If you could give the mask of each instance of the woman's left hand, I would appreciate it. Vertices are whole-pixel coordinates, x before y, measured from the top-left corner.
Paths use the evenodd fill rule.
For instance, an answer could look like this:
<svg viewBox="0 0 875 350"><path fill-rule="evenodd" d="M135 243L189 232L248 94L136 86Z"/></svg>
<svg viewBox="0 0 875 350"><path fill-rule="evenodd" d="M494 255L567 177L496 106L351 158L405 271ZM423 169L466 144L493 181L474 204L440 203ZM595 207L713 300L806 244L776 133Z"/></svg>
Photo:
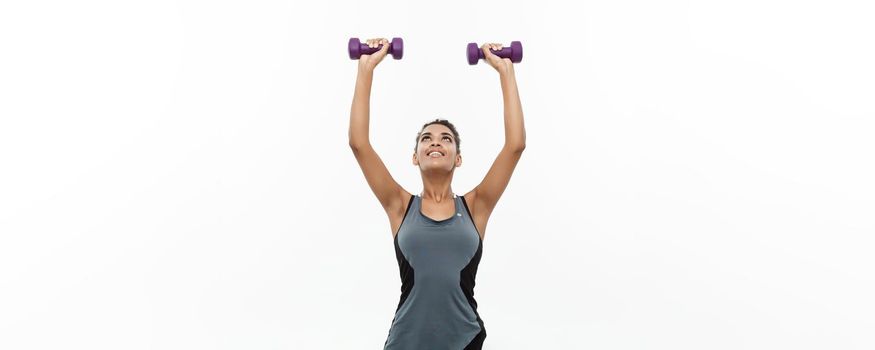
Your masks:
<svg viewBox="0 0 875 350"><path fill-rule="evenodd" d="M513 65L512 61L508 58L503 58L499 57L492 52L491 53L491 49L500 50L504 47L499 43L486 43L481 46L486 61L502 75L513 71Z"/></svg>

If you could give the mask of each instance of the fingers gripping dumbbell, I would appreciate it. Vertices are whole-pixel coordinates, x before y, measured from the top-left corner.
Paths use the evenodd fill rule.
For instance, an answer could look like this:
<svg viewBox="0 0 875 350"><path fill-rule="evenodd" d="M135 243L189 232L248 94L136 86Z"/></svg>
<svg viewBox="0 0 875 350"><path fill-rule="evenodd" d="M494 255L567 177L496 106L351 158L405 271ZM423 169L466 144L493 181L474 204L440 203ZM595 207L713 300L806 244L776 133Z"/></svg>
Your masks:
<svg viewBox="0 0 875 350"><path fill-rule="evenodd" d="M514 63L519 63L523 56L523 49L520 41L512 41L510 47L504 47L500 50L494 51L492 53L501 58L509 58ZM470 65L476 65L480 59L485 59L485 56L483 52L476 43L469 43L467 46L467 60Z"/></svg>
<svg viewBox="0 0 875 350"><path fill-rule="evenodd" d="M361 55L370 55L380 50L383 45L381 44L374 48L369 47L366 43L361 43L358 38L350 38L348 45L348 50L350 59L359 59ZM393 57L394 59L398 60L402 58L403 54L403 40L395 36L390 43L389 52Z"/></svg>

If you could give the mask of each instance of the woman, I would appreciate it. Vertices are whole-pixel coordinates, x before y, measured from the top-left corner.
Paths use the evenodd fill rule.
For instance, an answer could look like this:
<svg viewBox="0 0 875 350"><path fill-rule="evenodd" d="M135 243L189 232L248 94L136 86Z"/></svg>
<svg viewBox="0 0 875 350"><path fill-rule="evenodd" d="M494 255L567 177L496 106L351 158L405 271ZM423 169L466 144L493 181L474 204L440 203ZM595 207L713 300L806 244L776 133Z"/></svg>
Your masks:
<svg viewBox="0 0 875 350"><path fill-rule="evenodd" d="M495 43L483 44L481 48L488 63L499 73L504 103L505 144L482 182L460 198L451 189L454 169L462 164L459 135L454 126L446 120L436 120L425 124L418 134L412 161L420 170L424 190L418 195L413 195L398 185L369 143L369 101L374 69L388 52L388 39L367 39L369 47L384 46L372 55L361 55L350 118L349 143L369 185L389 217L402 283L400 300L383 349L413 350L481 349L486 335L484 324L478 313L473 290L488 218L506 187L525 147L525 135L523 117L511 60L494 55L489 49L500 50L502 45Z"/></svg>

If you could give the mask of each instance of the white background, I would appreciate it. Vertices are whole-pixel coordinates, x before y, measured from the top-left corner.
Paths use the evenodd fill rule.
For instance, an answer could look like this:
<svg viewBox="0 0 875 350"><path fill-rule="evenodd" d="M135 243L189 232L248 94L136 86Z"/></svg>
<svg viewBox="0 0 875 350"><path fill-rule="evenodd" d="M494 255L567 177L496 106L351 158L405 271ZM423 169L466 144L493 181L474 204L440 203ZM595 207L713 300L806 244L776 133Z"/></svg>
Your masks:
<svg viewBox="0 0 875 350"><path fill-rule="evenodd" d="M401 291L389 222L348 147L349 114L357 68L346 52L347 39L403 36L406 56L399 62L387 57L375 71L371 104L371 141L396 180L412 194L422 190L420 174L411 161L416 132L429 120L445 117L459 127L464 165L455 172L454 193L465 194L482 179L503 144L502 97L497 73L485 63L469 67L463 54L467 43L522 41L526 55L515 67L525 119L528 146L489 223L475 291L488 334L485 349L874 349L875 234L875 102L875 8L869 1L613 1L425 2L155 1L10 1L0 7L0 349L382 349Z"/></svg>

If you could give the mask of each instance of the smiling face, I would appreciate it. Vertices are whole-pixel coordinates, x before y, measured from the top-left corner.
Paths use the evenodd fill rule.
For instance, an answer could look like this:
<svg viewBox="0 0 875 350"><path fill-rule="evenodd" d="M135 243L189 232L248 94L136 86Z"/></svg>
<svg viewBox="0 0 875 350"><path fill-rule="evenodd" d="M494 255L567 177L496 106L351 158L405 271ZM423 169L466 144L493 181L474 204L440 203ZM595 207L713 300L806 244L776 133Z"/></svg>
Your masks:
<svg viewBox="0 0 875 350"><path fill-rule="evenodd" d="M419 166L422 171L439 170L450 172L456 167L461 166L461 156L456 145L456 140L452 132L447 126L440 124L432 124L425 127L420 135L415 153L413 156L413 164ZM433 153L438 151L440 154Z"/></svg>

